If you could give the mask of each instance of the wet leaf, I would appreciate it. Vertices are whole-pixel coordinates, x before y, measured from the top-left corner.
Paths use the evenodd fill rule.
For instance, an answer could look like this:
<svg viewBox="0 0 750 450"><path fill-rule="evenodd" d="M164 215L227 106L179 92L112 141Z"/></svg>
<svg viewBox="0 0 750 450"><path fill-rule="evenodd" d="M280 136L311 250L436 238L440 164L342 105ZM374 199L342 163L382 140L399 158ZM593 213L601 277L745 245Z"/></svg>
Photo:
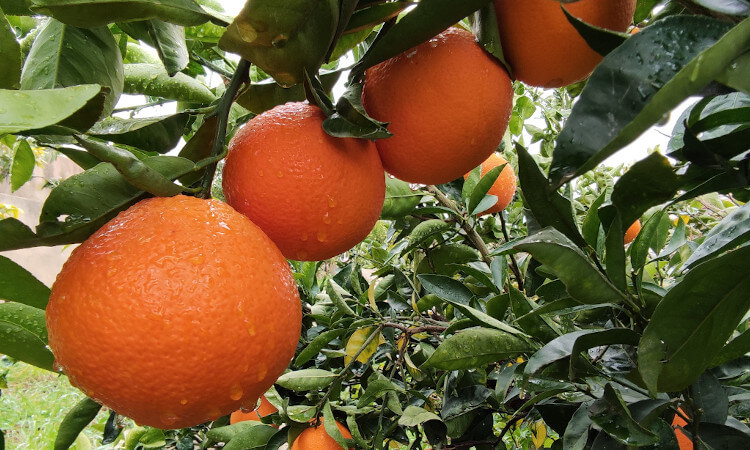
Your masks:
<svg viewBox="0 0 750 450"><path fill-rule="evenodd" d="M66 450L70 448L81 433L95 418L103 406L89 398L84 398L75 405L65 416L58 430L54 445L54 450Z"/></svg>
<svg viewBox="0 0 750 450"><path fill-rule="evenodd" d="M3 63L0 67L0 89L14 89L20 87L20 78L23 61L20 46L16 39L14 30L8 21L0 7L0 53L3 57Z"/></svg>
<svg viewBox="0 0 750 450"><path fill-rule="evenodd" d="M44 311L35 307L13 302L0 303L0 353L50 371L54 371L53 366L54 357L47 346L48 337L46 328Z"/></svg>
<svg viewBox="0 0 750 450"><path fill-rule="evenodd" d="M142 118L132 118L128 119L112 116L104 119L93 126L87 134L113 142L128 145L146 151L154 151L160 153L165 153L176 147L183 135L185 128L190 117L189 113L178 113L169 116Z"/></svg>
<svg viewBox="0 0 750 450"><path fill-rule="evenodd" d="M0 271L3 275L0 279L0 299L20 303L43 310L45 309L48 301L50 291L48 287L41 282L25 269L11 260L3 256L0 256Z"/></svg>
<svg viewBox="0 0 750 450"><path fill-rule="evenodd" d="M492 363L516 357L533 349L523 340L506 332L492 329L480 328L472 328L460 332L447 338L435 351L423 365L423 367L431 367L443 370L456 370L480 368Z"/></svg>
<svg viewBox="0 0 750 450"><path fill-rule="evenodd" d="M633 417L618 392L613 388L611 384L607 383L604 390L604 395L593 403L589 409L589 416L593 422L599 426L609 435L622 444L642 446L645 445L652 445L658 442L658 438L655 434L638 423Z"/></svg>
<svg viewBox="0 0 750 450"><path fill-rule="evenodd" d="M164 68L159 65L151 64L124 64L124 92L130 94L139 94L192 103L209 104L216 100L215 95L201 82L180 72L170 77Z"/></svg>
<svg viewBox="0 0 750 450"><path fill-rule="evenodd" d="M288 372L280 376L276 382L279 386L296 391L310 391L321 390L327 387L337 376L335 373L321 369L305 369L301 370Z"/></svg>
<svg viewBox="0 0 750 450"><path fill-rule="evenodd" d="M189 56L185 38L185 31L184 27L159 20L147 20L147 21L119 23L119 28L135 39L142 41L155 48L168 74L172 77L178 72L186 68L189 62Z"/></svg>

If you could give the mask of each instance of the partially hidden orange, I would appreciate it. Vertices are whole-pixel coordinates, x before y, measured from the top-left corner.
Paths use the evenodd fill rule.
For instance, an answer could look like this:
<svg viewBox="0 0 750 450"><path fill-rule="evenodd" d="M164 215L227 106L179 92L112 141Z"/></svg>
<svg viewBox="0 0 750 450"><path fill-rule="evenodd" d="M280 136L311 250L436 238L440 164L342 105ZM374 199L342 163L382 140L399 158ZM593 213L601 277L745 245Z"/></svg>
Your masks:
<svg viewBox="0 0 750 450"><path fill-rule="evenodd" d="M691 438L688 437L685 433L680 427L687 427L687 422L681 418L678 414L675 414L672 423L672 427L676 436L680 450L693 450L694 446ZM683 408L679 408L679 411L684 414Z"/></svg>
<svg viewBox="0 0 750 450"><path fill-rule="evenodd" d="M481 213L481 215L490 214L502 211L510 204L516 191L516 177L513 168L506 159L496 153L494 153L481 164L480 175L483 176L488 172L498 166L505 164L499 175L487 193L487 194L497 196L497 201L493 206ZM464 175L465 180L469 174Z"/></svg>
<svg viewBox="0 0 750 450"><path fill-rule="evenodd" d="M277 412L277 409L269 402L265 396L261 396L259 406L255 409L251 411L245 412L241 410L237 410L230 415L230 424L245 421L261 421L262 418ZM275 427L277 425L271 425Z"/></svg>
<svg viewBox="0 0 750 450"><path fill-rule="evenodd" d="M424 43L367 70L363 90L363 104L369 115L380 121L389 122L388 129L394 136L375 141L386 171L403 181L426 184L441 184L459 178L478 165L497 149L507 128L512 107L513 93L511 81L505 68L492 56L481 48L471 33L459 28L450 28Z"/></svg>
<svg viewBox="0 0 750 450"><path fill-rule="evenodd" d="M332 437L328 435L322 422L318 425L305 429L295 440L291 446L291 450L341 450L343 449ZM351 439L352 437L348 429L338 422L335 424L345 439Z"/></svg>
<svg viewBox="0 0 750 450"><path fill-rule="evenodd" d="M640 219L638 219L628 227L624 234L624 244L628 244L632 242L636 238L639 233L641 229L641 224Z"/></svg>
<svg viewBox="0 0 750 450"><path fill-rule="evenodd" d="M513 75L516 79L532 86L549 88L566 86L586 78L601 61L603 57L591 48L568 20L563 11L559 0L494 0L495 7L503 54L510 66ZM622 32L626 31L632 21L637 0L581 0L563 4L569 13L585 22L601 28Z"/></svg>
<svg viewBox="0 0 750 450"><path fill-rule="evenodd" d="M301 303L290 267L275 245L256 225L221 201L178 196L143 200L113 218L73 251L54 283L46 313L49 343L58 367L88 396L140 424L161 428L185 428L219 418L243 406L254 407L258 399L286 369L296 349L301 330Z"/></svg>
<svg viewBox="0 0 750 450"><path fill-rule="evenodd" d="M299 102L280 105L257 116L241 128L231 140L223 174L223 189L228 203L249 218L268 234L287 258L295 260L321 260L330 258L350 249L366 237L378 219L385 196L385 182L382 165L374 144L370 141L352 138L336 138L328 135L321 127L326 115L316 106Z"/></svg>

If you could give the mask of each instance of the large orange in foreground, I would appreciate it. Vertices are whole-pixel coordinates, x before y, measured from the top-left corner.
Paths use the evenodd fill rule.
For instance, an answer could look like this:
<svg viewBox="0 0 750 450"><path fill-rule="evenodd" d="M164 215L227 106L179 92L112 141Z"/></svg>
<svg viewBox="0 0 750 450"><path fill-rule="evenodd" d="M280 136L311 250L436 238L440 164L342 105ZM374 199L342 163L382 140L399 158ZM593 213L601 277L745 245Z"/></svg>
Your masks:
<svg viewBox="0 0 750 450"><path fill-rule="evenodd" d="M363 103L369 115L378 120L391 123L387 128L394 136L375 141L386 171L403 181L427 184L441 184L459 178L485 160L499 145L509 122L513 97L512 84L505 68L492 56L479 46L470 32L457 28L450 28L424 43L367 70L363 91Z"/></svg>
<svg viewBox="0 0 750 450"><path fill-rule="evenodd" d="M503 53L511 68L513 75L516 79L533 86L549 88L566 86L586 78L603 58L591 48L570 23L561 8L560 0L494 0ZM636 0L582 0L564 4L567 11L577 18L598 27L621 32L625 32L631 23L635 9Z"/></svg>
<svg viewBox="0 0 750 450"><path fill-rule="evenodd" d="M328 435L322 422L316 427L311 427L306 429L296 438L291 447L291 450L342 450L342 448L333 438ZM335 424L345 439L351 439L352 437L348 429L338 422Z"/></svg>
<svg viewBox="0 0 750 450"><path fill-rule="evenodd" d="M292 359L301 333L301 301L289 265L270 239L256 225L221 201L179 196L143 200L114 218L74 250L54 283L46 313L49 343L57 363L75 386L97 401L140 424L161 428L184 428L218 418L243 406L254 407L258 398L273 384Z"/></svg>
<svg viewBox="0 0 750 450"><path fill-rule="evenodd" d="M489 190L487 194L496 196L497 200L495 204L480 214L481 215L490 214L502 211L510 204L516 191L516 177L513 168L506 159L496 153L494 153L481 164L480 175L483 176L491 170L503 164L506 164ZM468 178L468 173L463 178Z"/></svg>
<svg viewBox="0 0 750 450"><path fill-rule="evenodd" d="M231 140L223 174L223 189L228 203L248 217L268 234L287 258L297 260L321 260L330 258L348 250L366 237L378 219L385 197L385 183L381 161L372 142L353 138L335 138L326 134L321 125L326 116L319 108L306 103L288 103L276 107L259 115L243 126Z"/></svg>

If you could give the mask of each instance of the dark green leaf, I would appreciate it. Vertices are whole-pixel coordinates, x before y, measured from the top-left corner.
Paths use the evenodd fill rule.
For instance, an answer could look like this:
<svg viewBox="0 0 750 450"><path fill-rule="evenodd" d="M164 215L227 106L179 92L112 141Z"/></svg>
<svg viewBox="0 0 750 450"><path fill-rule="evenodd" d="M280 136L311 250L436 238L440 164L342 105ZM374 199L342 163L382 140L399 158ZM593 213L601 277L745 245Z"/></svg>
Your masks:
<svg viewBox="0 0 750 450"><path fill-rule="evenodd" d="M674 285L658 305L644 331L638 350L639 371L650 392L678 391L693 383L710 364L715 355L720 351L750 307L750 297L746 295L750 286L750 247L745 247L694 267L679 283Z"/></svg>
<svg viewBox="0 0 750 450"><path fill-rule="evenodd" d="M124 64L124 92L130 94L139 94L192 103L209 104L216 100L215 96L202 82L182 73L177 73L174 77L170 77L162 66L153 64Z"/></svg>
<svg viewBox="0 0 750 450"><path fill-rule="evenodd" d="M634 164L616 183L612 193L611 200L620 212L622 220L623 227L626 228L642 215L648 209L672 199L680 186L680 177L675 172L666 157L654 152L646 158Z"/></svg>
<svg viewBox="0 0 750 450"><path fill-rule="evenodd" d="M112 34L108 28L104 27L88 29L77 28L52 19L45 24L36 37L24 65L21 80L21 88L31 90L74 86L84 84L96 84L109 88L104 106L103 115L109 115L123 90L123 66L121 54Z"/></svg>
<svg viewBox="0 0 750 450"><path fill-rule="evenodd" d="M702 411L701 422L723 424L727 421L729 406L729 400L727 394L719 380L711 372L704 372L696 382L692 386L692 395L694 403L694 407L698 410Z"/></svg>
<svg viewBox="0 0 750 450"><path fill-rule="evenodd" d="M386 192L383 206L380 216L381 219L395 220L404 217L413 211L419 203L422 197L420 193L412 190L408 183L398 179L385 175L385 180Z"/></svg>
<svg viewBox="0 0 750 450"><path fill-rule="evenodd" d="M346 334L346 329L335 329L333 330L328 330L318 335L299 353L294 362L295 366L299 366L305 363L314 357L326 346L334 339Z"/></svg>
<svg viewBox="0 0 750 450"><path fill-rule="evenodd" d="M359 138L373 140L387 138L393 135L386 128L387 123L378 121L370 117L365 110L361 102L363 83L352 83L338 100L335 107L335 112L324 120L323 125L324 130L331 136L342 138Z"/></svg>
<svg viewBox="0 0 750 450"><path fill-rule="evenodd" d="M173 115L158 117L124 119L117 117L107 117L93 126L87 134L113 142L128 145L143 150L165 153L174 148L180 141L190 116L188 113L179 113Z"/></svg>
<svg viewBox="0 0 750 450"><path fill-rule="evenodd" d="M555 325L545 317L538 315L528 315L535 309L535 304L528 299L524 293L510 285L510 304L517 323L520 328L529 335L543 342L547 342L559 336L559 331Z"/></svg>
<svg viewBox="0 0 750 450"><path fill-rule="evenodd" d="M583 402L581 404L573 415L565 430L563 437L563 445L565 449L576 450L583 450L588 439L588 432L592 422L589 416L589 409L592 402Z"/></svg>
<svg viewBox="0 0 750 450"><path fill-rule="evenodd" d="M750 15L750 4L745 0L695 0L696 3L709 9L718 12L729 15L747 16Z"/></svg>
<svg viewBox="0 0 750 450"><path fill-rule="evenodd" d="M357 78L368 68L397 55L431 38L472 13L488 3L488 0L466 0L459 2L451 0L434 0L426 2L419 2L414 9L407 14L397 23L376 40L356 66L352 70L352 77Z"/></svg>
<svg viewBox="0 0 750 450"><path fill-rule="evenodd" d="M589 47L604 57L624 42L626 38L623 34L613 31L596 27L571 14L563 5L563 11L567 19L573 26L581 37L585 40Z"/></svg>
<svg viewBox="0 0 750 450"><path fill-rule="evenodd" d="M750 53L745 53L737 58L732 64L725 68L724 72L718 75L717 80L718 81L725 85L745 93L750 94L750 80L745 75L750 67Z"/></svg>
<svg viewBox="0 0 750 450"><path fill-rule="evenodd" d="M445 300L454 306L458 310L468 317L471 318L474 323L506 332L513 335L529 337L521 331L479 310L453 300L447 299Z"/></svg>
<svg viewBox="0 0 750 450"><path fill-rule="evenodd" d="M97 85L82 85L58 89L50 89L26 91L6 90L0 90L0 102L3 106L0 110L0 134L25 132L35 130L40 130L59 124L73 128L79 131L85 131L97 121L102 111L104 100L103 92L107 89Z"/></svg>
<svg viewBox="0 0 750 450"><path fill-rule="evenodd" d="M346 29L346 33L351 33L372 28L397 16L407 8L413 4L411 1L396 1L384 3L375 3L369 6L360 9L354 12L347 24Z"/></svg>
<svg viewBox="0 0 750 450"><path fill-rule="evenodd" d="M54 357L47 346L48 337L46 328L44 311L35 307L13 302L0 303L0 353L50 371L54 371L53 366Z"/></svg>
<svg viewBox="0 0 750 450"><path fill-rule="evenodd" d="M483 175L472 191L469 199L468 210L471 215L479 214L493 206L497 202L497 198L493 197L492 201L487 205L483 200L487 197L487 193L493 185L504 168L505 168L506 164L502 164L496 167L495 167Z"/></svg>
<svg viewBox="0 0 750 450"><path fill-rule="evenodd" d="M30 0L31 6L35 12L54 17L62 22L81 27L93 27L105 25L116 22L126 22L135 20L158 19L177 24L187 26L199 25L210 20L221 23L227 20L218 14L192 0L68 0L64 1L56 0Z"/></svg>
<svg viewBox="0 0 750 450"><path fill-rule="evenodd" d="M644 427L634 420L618 392L613 388L611 384L607 383L604 390L604 395L598 400L593 403L589 409L589 416L593 422L599 426L609 435L622 444L642 446L645 445L652 445L658 442L658 438L655 434Z"/></svg>
<svg viewBox="0 0 750 450"><path fill-rule="evenodd" d="M289 86L303 82L305 72L317 73L331 44L338 25L339 13L339 0L292 0L281 2L274 0L256 0L246 3L244 8L229 26L219 42L219 46L224 50L238 54L254 64L273 77L280 85Z"/></svg>
<svg viewBox="0 0 750 450"><path fill-rule="evenodd" d="M719 366L746 355L750 350L750 330L746 330L738 336L731 340L712 360L710 366L713 367Z"/></svg>
<svg viewBox="0 0 750 450"><path fill-rule="evenodd" d="M607 56L594 71L557 140L550 172L550 180L556 186L589 170L632 141L690 95L697 92L725 69L743 51L750 38L750 22L743 23L728 33L729 24L705 17L685 15L677 15L655 22L627 40ZM621 106L612 109L613 103Z"/></svg>
<svg viewBox="0 0 750 450"><path fill-rule="evenodd" d="M582 234L586 242L593 248L597 248L599 238L601 223L598 213L599 207L603 204L607 197L607 192L602 192L600 196L589 206L589 209L583 221L581 228Z"/></svg>
<svg viewBox="0 0 750 450"><path fill-rule="evenodd" d="M73 445L79 435L95 418L103 406L87 397L76 404L65 416L58 430L54 445L54 450L67 450Z"/></svg>
<svg viewBox="0 0 750 450"><path fill-rule="evenodd" d="M624 229L622 221L619 215L612 222L607 233L605 242L606 252L605 256L606 272L608 277L616 288L623 292L627 290L624 241Z"/></svg>
<svg viewBox="0 0 750 450"><path fill-rule="evenodd" d="M134 38L145 42L156 49L163 64L166 69L167 73L171 76L184 69L189 64L189 55L185 40L185 31L184 27L159 20L150 20L146 21L122 23L118 25L122 30Z"/></svg>
<svg viewBox="0 0 750 450"><path fill-rule="evenodd" d="M383 396L389 392L405 392L403 388L400 387L391 381L386 379L377 379L368 383L365 391L359 399L356 407L361 408L368 405L378 398Z"/></svg>
<svg viewBox="0 0 750 450"><path fill-rule="evenodd" d="M13 89L20 87L20 78L23 61L19 43L16 39L14 30L3 14L3 11L0 7L0 53L3 57L3 63L0 67L0 89Z"/></svg>
<svg viewBox="0 0 750 450"><path fill-rule="evenodd" d="M506 332L492 329L480 328L471 328L449 337L441 344L423 365L425 367L432 367L443 370L456 370L480 368L492 363L516 357L531 350L530 345L523 340Z"/></svg>
<svg viewBox="0 0 750 450"><path fill-rule="evenodd" d="M255 114L259 114L276 106L289 102L301 101L305 100L305 93L303 85L297 85L287 88L281 86L272 79L268 79L257 83L253 83L248 86L237 99L237 103ZM326 92L330 91L341 75L341 71L320 72L320 80L323 88Z"/></svg>
<svg viewBox="0 0 750 450"><path fill-rule="evenodd" d="M398 420L398 425L409 427L415 427L429 421L437 421L443 423L439 416L423 408L409 405L404 411L404 412Z"/></svg>
<svg viewBox="0 0 750 450"><path fill-rule="evenodd" d="M0 299L20 303L43 310L45 309L48 301L50 291L48 287L35 278L32 274L22 267L4 256L0 256L0 271L3 275L0 279Z"/></svg>
<svg viewBox="0 0 750 450"><path fill-rule="evenodd" d="M223 448L223 450L261 450L266 448L266 445L273 435L275 435L278 430L272 426L264 424L258 424L242 432L235 435Z"/></svg>
<svg viewBox="0 0 750 450"><path fill-rule="evenodd" d="M11 189L12 193L17 190L29 180L30 180L34 170L36 161L35 156L28 142L22 139L16 141L10 173Z"/></svg>
<svg viewBox="0 0 750 450"><path fill-rule="evenodd" d="M701 423L699 435L702 441L709 445L711 449L718 450L731 450L745 448L750 448L750 435L733 427L723 424Z"/></svg>
<svg viewBox="0 0 750 450"><path fill-rule="evenodd" d="M323 424L326 432L329 436L335 440L342 449L348 448L348 446L336 423L331 407L330 403L326 402L323 408Z"/></svg>
<svg viewBox="0 0 750 450"><path fill-rule="evenodd" d="M427 291L440 297L463 305L468 305L471 298L473 297L473 293L462 283L448 276L431 274L420 274L418 277L423 286Z"/></svg>
<svg viewBox="0 0 750 450"><path fill-rule="evenodd" d="M722 252L746 242L750 237L750 204L747 203L734 210L706 234L704 240L683 265L685 269L689 268L694 265L709 258L716 256Z"/></svg>
<svg viewBox="0 0 750 450"><path fill-rule="evenodd" d="M649 249L656 249L657 234L660 223L665 216L665 212L661 210L653 214L643 225L641 230L631 245L630 249L631 265L633 269L638 270L645 265L649 254Z"/></svg>
<svg viewBox="0 0 750 450"><path fill-rule="evenodd" d="M30 16L34 14L28 7L28 0L0 0L0 7L4 10L6 15L26 16Z"/></svg>
<svg viewBox="0 0 750 450"><path fill-rule="evenodd" d="M565 283L568 293L575 299L584 304L619 303L626 299L625 294L617 289L588 259L574 243L569 240L558 231L551 228L546 228L540 232L516 242L512 248L528 252L550 269Z"/></svg>
<svg viewBox="0 0 750 450"><path fill-rule="evenodd" d="M516 149L518 156L519 180L525 206L529 208L540 227L554 227L579 246L585 248L586 242L581 235L574 218L572 205L569 200L565 198L557 192L550 189L548 181L532 157L523 146L517 144Z"/></svg>

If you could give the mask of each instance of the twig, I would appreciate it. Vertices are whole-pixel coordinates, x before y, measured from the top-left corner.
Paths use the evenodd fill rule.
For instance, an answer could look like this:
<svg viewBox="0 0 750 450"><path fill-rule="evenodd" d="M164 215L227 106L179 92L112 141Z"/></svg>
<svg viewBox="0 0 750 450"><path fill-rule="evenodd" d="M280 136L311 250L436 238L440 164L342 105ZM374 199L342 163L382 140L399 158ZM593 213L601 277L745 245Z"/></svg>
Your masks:
<svg viewBox="0 0 750 450"><path fill-rule="evenodd" d="M210 198L212 185L218 161L226 155L225 143L229 112L237 94L241 86L246 83L249 78L250 61L242 59L239 64L232 78L213 115L217 115L217 128L211 152L211 157L218 157L217 161L213 162L206 167L206 171L201 182L201 189L198 195L199 198Z"/></svg>
<svg viewBox="0 0 750 450"><path fill-rule="evenodd" d="M704 207L712 212L720 218L724 218L727 214L726 211L721 210L710 204L704 200L700 197L696 197L696 200Z"/></svg>

